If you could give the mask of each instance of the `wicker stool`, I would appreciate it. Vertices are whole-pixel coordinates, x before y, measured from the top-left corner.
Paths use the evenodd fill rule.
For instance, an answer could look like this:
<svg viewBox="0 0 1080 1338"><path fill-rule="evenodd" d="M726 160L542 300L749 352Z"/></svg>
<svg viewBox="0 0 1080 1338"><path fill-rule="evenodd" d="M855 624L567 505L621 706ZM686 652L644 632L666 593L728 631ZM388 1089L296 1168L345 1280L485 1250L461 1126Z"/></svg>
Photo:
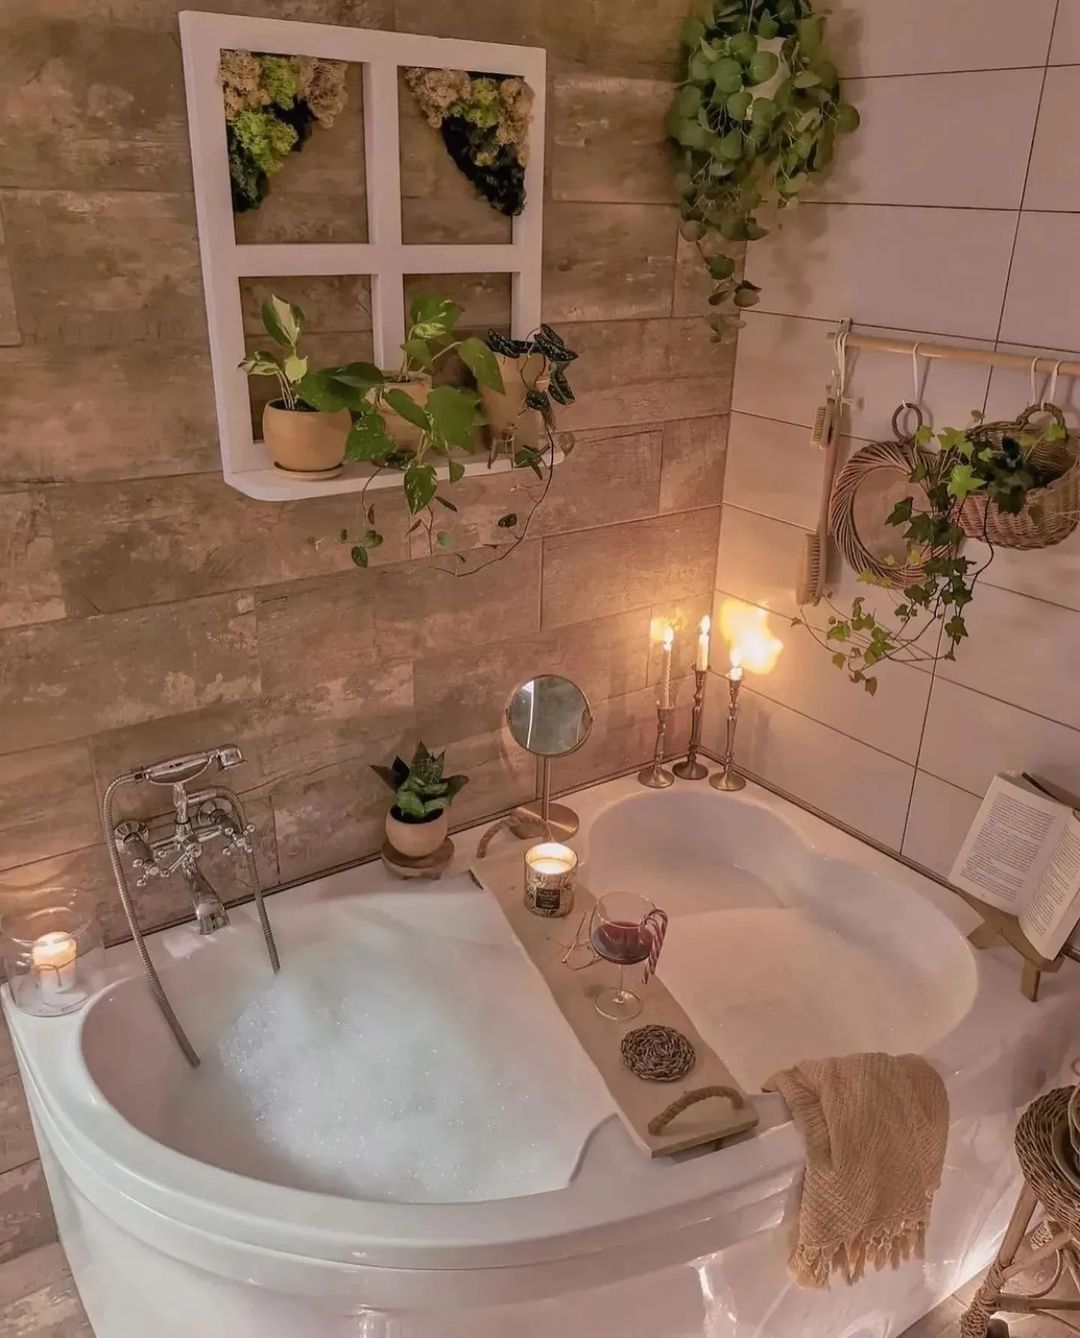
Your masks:
<svg viewBox="0 0 1080 1338"><path fill-rule="evenodd" d="M1080 1259L1075 1250L1080 1236L1080 1192L1073 1188L1058 1169L1052 1150L1052 1135L1064 1117L1073 1088L1061 1088L1039 1098L1028 1107L1016 1126L1015 1147L1025 1181L998 1254L960 1323L960 1338L1008 1338L1008 1328L1002 1321L990 1318L997 1312L1024 1313L1080 1312L1080 1299L1055 1299L1050 1296L1065 1267L1080 1287ZM1050 1283L1037 1292L1020 1295L1002 1290L1009 1279L1050 1255L1056 1255L1056 1264ZM1031 1220L1041 1206L1046 1216L1033 1233L1025 1239Z"/></svg>

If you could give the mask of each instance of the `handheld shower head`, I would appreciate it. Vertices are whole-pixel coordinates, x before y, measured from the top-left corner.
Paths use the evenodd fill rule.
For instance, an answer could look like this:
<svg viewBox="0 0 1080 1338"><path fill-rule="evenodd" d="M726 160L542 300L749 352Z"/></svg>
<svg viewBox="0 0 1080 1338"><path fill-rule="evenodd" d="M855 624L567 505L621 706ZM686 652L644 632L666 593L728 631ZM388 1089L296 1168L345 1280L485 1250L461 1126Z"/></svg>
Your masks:
<svg viewBox="0 0 1080 1338"><path fill-rule="evenodd" d="M191 754L170 758L140 769L134 773L133 778L160 785L175 785L194 780L215 763L223 771L244 763L242 751L234 745L229 745Z"/></svg>

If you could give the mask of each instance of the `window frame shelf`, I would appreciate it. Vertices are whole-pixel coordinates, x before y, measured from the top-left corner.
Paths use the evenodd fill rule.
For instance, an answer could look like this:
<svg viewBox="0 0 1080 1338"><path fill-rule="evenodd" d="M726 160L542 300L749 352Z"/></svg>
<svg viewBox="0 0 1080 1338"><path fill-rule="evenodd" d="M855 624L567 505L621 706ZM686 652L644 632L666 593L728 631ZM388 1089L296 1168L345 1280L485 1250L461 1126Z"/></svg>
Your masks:
<svg viewBox="0 0 1080 1338"><path fill-rule="evenodd" d="M278 469L252 430L247 377L238 368L246 353L240 290L242 278L353 275L370 277L374 360L384 370L394 362L405 335L404 279L406 275L503 273L511 275L511 335L523 339L541 322L546 50L325 24L184 11L179 14L198 231L223 476L228 485L261 500L282 501L400 485L397 475L385 473L370 481L370 467L350 464L332 480L300 482ZM344 60L362 65L368 243L237 243L229 182L226 128L219 78L221 50L243 50ZM523 77L535 93L525 176L526 205L513 222L512 242L497 244L414 244L403 242L397 70L409 65L484 71ZM510 463L478 457L464 460L467 475L505 472Z"/></svg>

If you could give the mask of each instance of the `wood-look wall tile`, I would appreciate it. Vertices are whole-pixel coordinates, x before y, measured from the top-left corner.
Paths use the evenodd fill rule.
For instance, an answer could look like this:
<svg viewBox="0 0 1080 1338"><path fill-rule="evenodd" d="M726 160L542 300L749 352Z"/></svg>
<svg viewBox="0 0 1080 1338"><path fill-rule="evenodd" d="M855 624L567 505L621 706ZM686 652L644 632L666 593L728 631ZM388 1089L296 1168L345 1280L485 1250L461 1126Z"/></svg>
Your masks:
<svg viewBox="0 0 1080 1338"><path fill-rule="evenodd" d="M0 628L47 622L64 617L66 609L58 573L52 532L43 496L23 492L0 494Z"/></svg>
<svg viewBox="0 0 1080 1338"><path fill-rule="evenodd" d="M259 346L266 347L269 338L264 329L261 314L263 303L273 294L299 307L304 313L304 349L311 335L370 333L372 328L370 276L342 275L309 276L250 277L242 279L239 285L245 334Z"/></svg>
<svg viewBox="0 0 1080 1338"><path fill-rule="evenodd" d="M552 82L551 194L554 201L634 202L668 204L673 200L673 162L663 123L673 95L670 82L582 73L559 75Z"/></svg>
<svg viewBox="0 0 1080 1338"><path fill-rule="evenodd" d="M386 29L394 27L393 0L290 0L287 16L290 20ZM136 28L149 27L155 30L174 24L177 13L187 8L190 0L109 0L108 17L113 23ZM215 0L217 13L238 14L275 18L284 16L275 0ZM49 19L86 21L86 11L84 0L48 0ZM39 0L9 0L4 15L13 22L40 17L42 8Z"/></svg>
<svg viewBox="0 0 1080 1338"><path fill-rule="evenodd" d="M418 660L414 666L417 724L424 738L459 739L499 729L508 700L516 686L539 673L559 674L576 681L593 703L644 687L648 652L649 610L641 609L560 627L541 633Z"/></svg>
<svg viewBox="0 0 1080 1338"><path fill-rule="evenodd" d="M21 342L10 263L4 236L2 217L0 220L0 347L16 345Z"/></svg>
<svg viewBox="0 0 1080 1338"><path fill-rule="evenodd" d="M671 80L677 76L683 55L680 38L687 11L681 0L657 0L646 6L625 6L614 0L590 0L592 23L585 59L589 69L635 77L650 77Z"/></svg>
<svg viewBox="0 0 1080 1338"><path fill-rule="evenodd" d="M0 487L56 482L171 475L221 468L208 357L202 350L159 344L132 345L128 348L102 351L28 347L0 352Z"/></svg>
<svg viewBox="0 0 1080 1338"><path fill-rule="evenodd" d="M110 863L103 845L95 844L0 871L0 915L26 912L42 906L54 904L56 897L78 895L106 924L109 920L118 900Z"/></svg>
<svg viewBox="0 0 1080 1338"><path fill-rule="evenodd" d="M173 190L185 188L188 171L188 142L181 59L175 35L163 26L156 31L123 26L85 9L76 21L57 21L39 6L37 22L24 21L8 29L4 39L5 81L0 94L0 119L7 129L0 150L0 187L107 190Z"/></svg>
<svg viewBox="0 0 1080 1338"><path fill-rule="evenodd" d="M545 539L544 546L543 626L547 628L646 605L657 604L707 590L713 581L719 529L719 508L710 508Z"/></svg>
<svg viewBox="0 0 1080 1338"><path fill-rule="evenodd" d="M652 759L656 727L656 694L654 688L648 687L636 692L608 699L598 704L594 713L594 724L588 740L578 751L557 761L553 783L557 789L580 785L643 766ZM668 757L678 757L688 736L693 687L684 681L672 684L676 691L676 710L668 725Z"/></svg>
<svg viewBox="0 0 1080 1338"><path fill-rule="evenodd" d="M16 1073L18 1068L13 1043L5 1016L0 1009L0 1079Z"/></svg>
<svg viewBox="0 0 1080 1338"><path fill-rule="evenodd" d="M40 1162L34 1161L0 1175L0 1263L49 1244L57 1238L57 1229Z"/></svg>
<svg viewBox="0 0 1080 1338"><path fill-rule="evenodd" d="M7 868L94 843L100 831L91 761L85 741L0 756L0 868Z"/></svg>
<svg viewBox="0 0 1080 1338"><path fill-rule="evenodd" d="M0 1079L0 1174L33 1160L38 1153L20 1078L17 1073Z"/></svg>
<svg viewBox="0 0 1080 1338"><path fill-rule="evenodd" d="M506 811L537 796L537 760L517 745L505 728L449 742L443 735L434 732L424 740L436 748L447 747L447 763L451 773L460 772L468 775L468 783L456 798L450 813L451 828L460 827Z"/></svg>
<svg viewBox="0 0 1080 1338"><path fill-rule="evenodd" d="M391 797L383 782L372 772L368 760L353 759L283 781L272 792L280 874L282 881L315 875L331 867L377 853L384 838L384 819ZM390 762L396 753L405 751L411 741L405 737L385 740L380 754L370 761Z"/></svg>
<svg viewBox="0 0 1080 1338"><path fill-rule="evenodd" d="M0 1338L95 1338L84 1311L61 1246L57 1243L41 1247L8 1263L0 1274Z"/></svg>
<svg viewBox="0 0 1080 1338"><path fill-rule="evenodd" d="M547 48L549 69L561 69L580 62L585 56L595 24L590 4L552 6L549 0L518 0L513 4L492 4L490 0L463 0L433 5L430 0L396 0L394 25L399 31L512 45L541 46Z"/></svg>
<svg viewBox="0 0 1080 1338"><path fill-rule="evenodd" d="M549 322L614 321L671 315L678 219L677 206L664 204L553 202L545 207L544 260L544 315Z"/></svg>
<svg viewBox="0 0 1080 1338"><path fill-rule="evenodd" d="M471 330L482 334L492 327L505 331L509 330L511 307L511 275L504 273L493 274L406 275L405 284L406 310L420 295L436 295L452 299L462 310L459 327L462 331ZM442 365L437 375L438 380L446 379L445 374L456 355L452 355Z"/></svg>
<svg viewBox="0 0 1080 1338"><path fill-rule="evenodd" d="M21 190L0 192L22 332L36 341L88 348L146 340L190 341L201 347L206 335L193 202L191 195L135 191L83 192Z"/></svg>
<svg viewBox="0 0 1080 1338"><path fill-rule="evenodd" d="M539 629L540 595L540 543L526 541L504 559L484 564L485 556L469 557L460 570L468 574L458 576L420 562L381 568L371 574L370 606L374 620L374 644L378 656L391 660L417 658L533 633Z"/></svg>
<svg viewBox="0 0 1080 1338"><path fill-rule="evenodd" d="M498 519L513 512L524 523L535 500L543 498L527 524L530 538L641 518L656 514L661 461L660 431L610 430L575 433L576 443L572 454L556 467L548 489L525 470L466 478L447 491L459 511L445 514L439 526L453 538L453 548L463 550L486 544L506 543L507 531L499 528ZM427 552L427 536L418 531L412 538L414 557Z"/></svg>
<svg viewBox="0 0 1080 1338"><path fill-rule="evenodd" d="M716 415L703 418L678 420L665 423L663 430L662 465L660 479L659 510L664 513L720 504L723 496L729 421L729 415Z"/></svg>
<svg viewBox="0 0 1080 1338"><path fill-rule="evenodd" d="M170 478L167 484L143 480L55 488L48 494L54 532L63 536L58 562L71 613L81 616L349 571L358 583L364 579L350 559L349 546L335 541L340 529L364 528L360 505L354 495L330 496L272 505L248 498L213 475ZM399 560L407 555L403 503L398 503L399 520L391 525L389 511L384 520L385 544L373 553L374 562Z"/></svg>
<svg viewBox="0 0 1080 1338"><path fill-rule="evenodd" d="M729 408L734 345L711 343L711 331L703 318L564 324L560 329L567 343L580 354L573 367L573 383L578 402L560 414L560 427L575 430L663 422L672 417L689 418L725 413Z"/></svg>
<svg viewBox="0 0 1080 1338"><path fill-rule="evenodd" d="M5 746L14 752L160 716L250 698L260 691L255 639L254 603L250 595L225 595L107 616L47 624L0 633L0 711L5 719Z"/></svg>

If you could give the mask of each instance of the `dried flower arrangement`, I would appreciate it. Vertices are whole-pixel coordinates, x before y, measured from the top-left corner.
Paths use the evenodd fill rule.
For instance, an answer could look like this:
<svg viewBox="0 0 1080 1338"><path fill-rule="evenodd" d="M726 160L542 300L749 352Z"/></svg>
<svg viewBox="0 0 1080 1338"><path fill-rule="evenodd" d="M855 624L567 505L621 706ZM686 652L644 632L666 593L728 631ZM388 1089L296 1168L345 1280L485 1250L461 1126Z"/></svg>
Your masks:
<svg viewBox="0 0 1080 1338"><path fill-rule="evenodd" d="M403 74L430 126L441 131L444 143L454 163L493 207L509 217L522 213L525 202L525 168L528 157L528 132L532 114L533 91L524 80L513 76L408 66Z"/></svg>
<svg viewBox="0 0 1080 1338"><path fill-rule="evenodd" d="M345 106L347 62L305 57L283 56L228 50L221 52L220 67L227 132L230 177L234 213L258 208L270 188L270 178L279 171L290 153L301 150L316 123L329 129Z"/></svg>

